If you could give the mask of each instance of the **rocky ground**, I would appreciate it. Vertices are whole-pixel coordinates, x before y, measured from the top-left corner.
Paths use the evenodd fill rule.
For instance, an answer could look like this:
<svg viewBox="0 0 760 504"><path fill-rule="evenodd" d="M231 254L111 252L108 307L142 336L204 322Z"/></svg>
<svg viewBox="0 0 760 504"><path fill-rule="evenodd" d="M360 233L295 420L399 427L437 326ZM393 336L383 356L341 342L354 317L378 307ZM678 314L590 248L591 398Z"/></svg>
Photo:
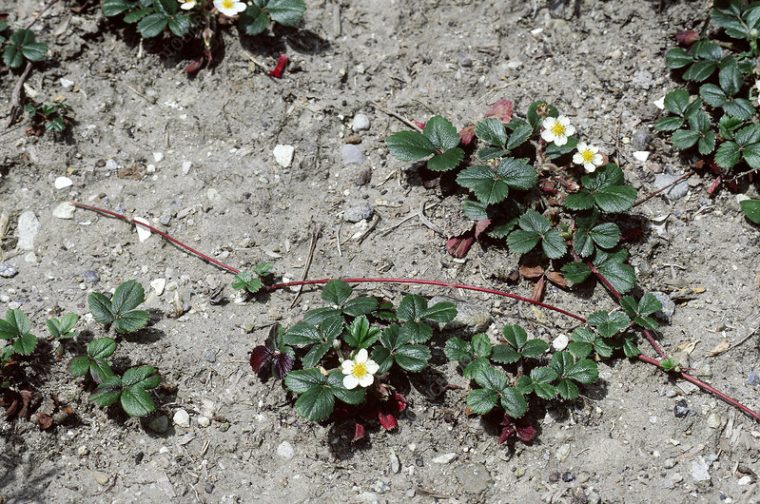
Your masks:
<svg viewBox="0 0 760 504"><path fill-rule="evenodd" d="M278 292L262 302L236 303L230 276L167 245L155 235L142 242L128 224L58 207L71 198L138 216L237 268L268 260L286 277L301 278L314 228L321 230L309 276L379 275L446 279L504 288L501 278L515 266L515 259L500 248L474 248L463 262L446 255L442 238L415 218L393 226L422 207L428 219L450 236L467 228L458 197L423 188L410 166L390 158L382 140L404 126L377 107L422 120L438 112L460 126L480 117L488 104L502 97L514 100L518 111L540 96L567 112L584 135L617 156L630 181L644 193L665 185L688 165L648 130L659 112L652 103L674 85L662 58L677 29L694 25L706 16L708 1L669 2L661 13L656 1L582 0L578 19L560 2L508 0L396 2L313 0L300 33L240 42L230 32L220 66L189 80L183 73L184 55L149 45L141 48L132 34L104 20L96 8L75 15L64 1L52 7L34 27L52 48L49 61L30 76L27 91L40 99L66 96L77 116L71 136L62 140L26 136L23 125L0 133L0 212L9 216L10 228L0 251L0 309L21 307L32 319L37 335L44 335L44 321L55 307L85 315L87 294L135 278L149 288L147 305L156 315L149 330L122 341L116 356L124 362L154 364L161 370L160 413L140 423L96 408L65 368L69 355L40 364L31 372L42 395L73 406L74 416L43 433L31 420L0 421L0 503L387 502L760 503L760 426L722 403L645 365L624 361L600 365L601 383L584 391L583 400L547 411L536 443L509 448L463 411L464 391L450 390L442 402L429 402L416 391L396 433L371 432L369 441L352 447L344 425L315 425L297 418L280 386L259 381L248 366L248 351L265 338L268 323L290 323L319 299L317 291L306 291L296 309L289 309L294 293ZM760 270L756 257L760 234L740 214L734 194L706 195L707 179L696 176L636 209L649 232L630 252L643 288L663 292L673 301L671 321L661 330L666 351L688 357L696 374L756 409L760 408L757 380ZM423 295L450 295L495 318L492 329L518 322L548 340L572 326L568 320L483 296L414 288ZM601 288L580 295L549 288L545 300L583 314L613 305ZM33 17L37 1L0 1L0 10L19 26ZM282 50L293 60L283 80L266 78L251 58L270 66ZM15 75L0 73L0 113L7 117ZM86 316L78 328L100 334L101 329ZM221 285L228 304L212 304L211 297ZM453 382L465 385L452 366L441 368ZM403 290L388 288L369 292L399 298ZM711 358L711 350L726 341L731 349ZM531 291L528 283L509 288L524 295ZM56 189L57 177L67 177L73 184Z"/></svg>

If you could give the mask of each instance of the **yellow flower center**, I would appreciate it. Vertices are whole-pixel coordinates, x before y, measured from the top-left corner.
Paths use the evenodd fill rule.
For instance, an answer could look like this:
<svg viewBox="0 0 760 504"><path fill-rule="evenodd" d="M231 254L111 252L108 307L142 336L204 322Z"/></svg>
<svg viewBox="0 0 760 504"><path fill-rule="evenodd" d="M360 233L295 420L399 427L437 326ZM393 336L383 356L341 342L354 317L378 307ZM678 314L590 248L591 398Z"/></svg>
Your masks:
<svg viewBox="0 0 760 504"><path fill-rule="evenodd" d="M222 5L225 9L232 9L234 6L234 0L223 0Z"/></svg>
<svg viewBox="0 0 760 504"><path fill-rule="evenodd" d="M594 157L594 153L590 150L584 150L581 154L582 160L583 158L584 163L593 163Z"/></svg>
<svg viewBox="0 0 760 504"><path fill-rule="evenodd" d="M552 126L550 130L553 135L556 136L561 136L565 135L566 131L566 130L565 126L558 121L556 121Z"/></svg>
<svg viewBox="0 0 760 504"><path fill-rule="evenodd" d="M352 375L357 378L360 379L367 375L368 373L367 367L366 363L355 363L353 368Z"/></svg>

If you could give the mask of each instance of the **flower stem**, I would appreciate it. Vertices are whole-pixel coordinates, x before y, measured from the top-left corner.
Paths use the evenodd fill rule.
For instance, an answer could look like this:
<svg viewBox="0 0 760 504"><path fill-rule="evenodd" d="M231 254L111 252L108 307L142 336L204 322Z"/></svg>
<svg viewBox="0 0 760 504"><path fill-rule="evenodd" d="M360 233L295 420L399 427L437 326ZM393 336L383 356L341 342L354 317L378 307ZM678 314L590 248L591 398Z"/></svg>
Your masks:
<svg viewBox="0 0 760 504"><path fill-rule="evenodd" d="M514 294L493 289L434 280L395 278L342 278L349 283L382 283L438 286L447 288L469 290L508 298L527 303L557 312L580 322L586 322L585 318L579 315L554 306ZM77 202L71 202L76 207L95 212L127 222L134 226L141 226L160 236L181 249L205 261L233 274L239 274L240 270L219 261L191 247L162 231L150 225L135 221L131 218L113 211ZM754 411L737 400L723 393L706 383L684 372L674 373L681 378L692 383L708 393L718 398L741 411L760 423L760 413ZM272 291L294 286L324 284L334 279L319 279L280 283L266 287L267 291ZM611 293L615 297L619 300L622 296L590 262L589 268ZM645 329L644 333L653 348L664 358L665 353L649 331ZM660 362L656 359L640 354L638 360L662 369Z"/></svg>

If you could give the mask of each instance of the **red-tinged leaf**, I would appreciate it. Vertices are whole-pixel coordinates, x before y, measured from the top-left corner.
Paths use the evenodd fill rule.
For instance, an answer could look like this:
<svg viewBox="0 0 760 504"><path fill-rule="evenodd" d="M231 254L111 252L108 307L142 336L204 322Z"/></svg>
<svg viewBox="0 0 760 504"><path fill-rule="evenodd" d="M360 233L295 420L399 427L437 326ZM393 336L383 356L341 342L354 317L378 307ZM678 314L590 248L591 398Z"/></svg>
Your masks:
<svg viewBox="0 0 760 504"><path fill-rule="evenodd" d="M260 373L266 366L272 362L273 352L267 346L259 345L252 350L250 360L251 369L256 373Z"/></svg>
<svg viewBox="0 0 760 504"><path fill-rule="evenodd" d="M678 45L685 48L688 48L692 45L699 40L700 36L698 31L694 30L682 30L677 32L675 39Z"/></svg>
<svg viewBox="0 0 760 504"><path fill-rule="evenodd" d="M283 379L286 374L291 371L294 365L295 361L295 356L286 354L285 353L275 352L274 357L274 374L277 379Z"/></svg>
<svg viewBox="0 0 760 504"><path fill-rule="evenodd" d="M393 407L399 414L407 409L408 403L404 395L398 392L394 392L389 400L392 401Z"/></svg>
<svg viewBox="0 0 760 504"><path fill-rule="evenodd" d="M489 228L491 224L491 219L484 219L476 221L474 228L474 236L475 240L479 240L481 234L485 232Z"/></svg>
<svg viewBox="0 0 760 504"><path fill-rule="evenodd" d="M717 165L713 159L708 160L708 166L712 174L717 176L721 176L723 172L722 168L721 168Z"/></svg>
<svg viewBox="0 0 760 504"><path fill-rule="evenodd" d="M379 410L378 415L378 420L381 426L387 431L396 429L398 425L396 416L392 413L387 413Z"/></svg>
<svg viewBox="0 0 760 504"><path fill-rule="evenodd" d="M519 268L519 272L522 277L529 279L535 279L539 278L543 276L545 271L543 267L539 265L535 266L520 265Z"/></svg>
<svg viewBox="0 0 760 504"><path fill-rule="evenodd" d="M542 192L553 195L557 194L558 192L556 184L553 180L544 179L539 182L539 188Z"/></svg>
<svg viewBox="0 0 760 504"><path fill-rule="evenodd" d="M37 413L37 419L38 427L42 430L48 430L52 428L54 423L53 417L47 414L43 413Z"/></svg>
<svg viewBox="0 0 760 504"><path fill-rule="evenodd" d="M517 427L516 434L517 438L524 443L529 443L533 441L536 437L538 432L536 428L531 425L523 425Z"/></svg>
<svg viewBox="0 0 760 504"><path fill-rule="evenodd" d="M708 188L707 191L708 194L712 195L717 192L721 184L723 178L719 177L718 176L711 184Z"/></svg>
<svg viewBox="0 0 760 504"><path fill-rule="evenodd" d="M545 277L541 276L535 284L532 292L531 299L535 301L541 301L545 290Z"/></svg>
<svg viewBox="0 0 760 504"><path fill-rule="evenodd" d="M365 438L366 434L366 430L365 425L359 422L355 422L354 436L351 442L356 442L361 440Z"/></svg>
<svg viewBox="0 0 760 504"><path fill-rule="evenodd" d="M446 243L446 251L452 256L458 258L462 258L466 256L475 241L474 233L471 230L461 235L449 238Z"/></svg>
<svg viewBox="0 0 760 504"><path fill-rule="evenodd" d="M505 124L510 122L513 114L513 101L506 99L500 99L490 105L485 115L486 119L492 117L500 120Z"/></svg>
<svg viewBox="0 0 760 504"><path fill-rule="evenodd" d="M546 278L554 284L562 288L567 288L567 282L563 275L560 272L552 271L547 273Z"/></svg>
<svg viewBox="0 0 760 504"><path fill-rule="evenodd" d="M426 123L415 119L411 121L414 124L419 128L422 130L424 130Z"/></svg>
<svg viewBox="0 0 760 504"><path fill-rule="evenodd" d="M459 136L460 134L460 142L463 147L470 145L473 141L475 137L475 125L469 125L460 131Z"/></svg>
<svg viewBox="0 0 760 504"><path fill-rule="evenodd" d="M288 56L285 54L281 54L278 58L275 68L268 73L269 76L280 79L283 75L286 66L289 60Z"/></svg>
<svg viewBox="0 0 760 504"><path fill-rule="evenodd" d="M567 178L561 178L563 179L559 179L561 184L567 191L572 192L576 192L580 190L580 186L575 180Z"/></svg>
<svg viewBox="0 0 760 504"><path fill-rule="evenodd" d="M499 444L502 444L509 440L511 437L515 436L517 432L517 428L513 422L509 417L505 415L504 420L500 423L501 429L498 441Z"/></svg>
<svg viewBox="0 0 760 504"><path fill-rule="evenodd" d="M184 72L188 74L193 74L200 70L204 65L205 59L201 58L202 59L194 60L184 67Z"/></svg>

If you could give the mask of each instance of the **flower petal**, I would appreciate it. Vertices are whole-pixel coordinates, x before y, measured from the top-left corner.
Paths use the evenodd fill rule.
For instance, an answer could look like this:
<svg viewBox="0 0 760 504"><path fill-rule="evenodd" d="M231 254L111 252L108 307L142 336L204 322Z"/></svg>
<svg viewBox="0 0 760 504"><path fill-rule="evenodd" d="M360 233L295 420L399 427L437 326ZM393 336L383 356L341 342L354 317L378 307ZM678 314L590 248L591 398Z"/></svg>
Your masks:
<svg viewBox="0 0 760 504"><path fill-rule="evenodd" d="M542 122L542 127L547 130L552 128L556 122L557 120L556 118L552 117L546 117Z"/></svg>
<svg viewBox="0 0 760 504"><path fill-rule="evenodd" d="M550 130L551 129L546 129L542 130L541 135L542 139L548 143L549 143L553 142L555 138L553 134Z"/></svg>
<svg viewBox="0 0 760 504"><path fill-rule="evenodd" d="M343 378L343 385L346 389L351 390L355 388L359 385L359 381L352 375L348 375Z"/></svg>
<svg viewBox="0 0 760 504"><path fill-rule="evenodd" d="M362 348L356 354L353 359L355 363L363 363L367 361L368 359L368 353L366 349Z"/></svg>
<svg viewBox="0 0 760 504"><path fill-rule="evenodd" d="M574 164L584 164L584 160L582 155L581 152L576 152L573 156L572 160Z"/></svg>
<svg viewBox="0 0 760 504"><path fill-rule="evenodd" d="M365 388L371 386L374 380L374 376L373 375L368 373L363 376L358 382L360 386Z"/></svg>
<svg viewBox="0 0 760 504"><path fill-rule="evenodd" d="M354 362L350 360L344 360L341 365L341 369L343 373L344 374L348 375L352 374L354 366Z"/></svg>
<svg viewBox="0 0 760 504"><path fill-rule="evenodd" d="M368 360L366 363L367 372L370 374L374 375L379 369L379 364L377 363L373 360Z"/></svg>
<svg viewBox="0 0 760 504"><path fill-rule="evenodd" d="M566 126L566 129L565 134L568 136L570 136L576 133L575 127L568 123Z"/></svg>
<svg viewBox="0 0 760 504"><path fill-rule="evenodd" d="M553 143L558 146L562 146L566 144L568 140L567 136L563 135L559 135L561 136L555 136L553 140Z"/></svg>

